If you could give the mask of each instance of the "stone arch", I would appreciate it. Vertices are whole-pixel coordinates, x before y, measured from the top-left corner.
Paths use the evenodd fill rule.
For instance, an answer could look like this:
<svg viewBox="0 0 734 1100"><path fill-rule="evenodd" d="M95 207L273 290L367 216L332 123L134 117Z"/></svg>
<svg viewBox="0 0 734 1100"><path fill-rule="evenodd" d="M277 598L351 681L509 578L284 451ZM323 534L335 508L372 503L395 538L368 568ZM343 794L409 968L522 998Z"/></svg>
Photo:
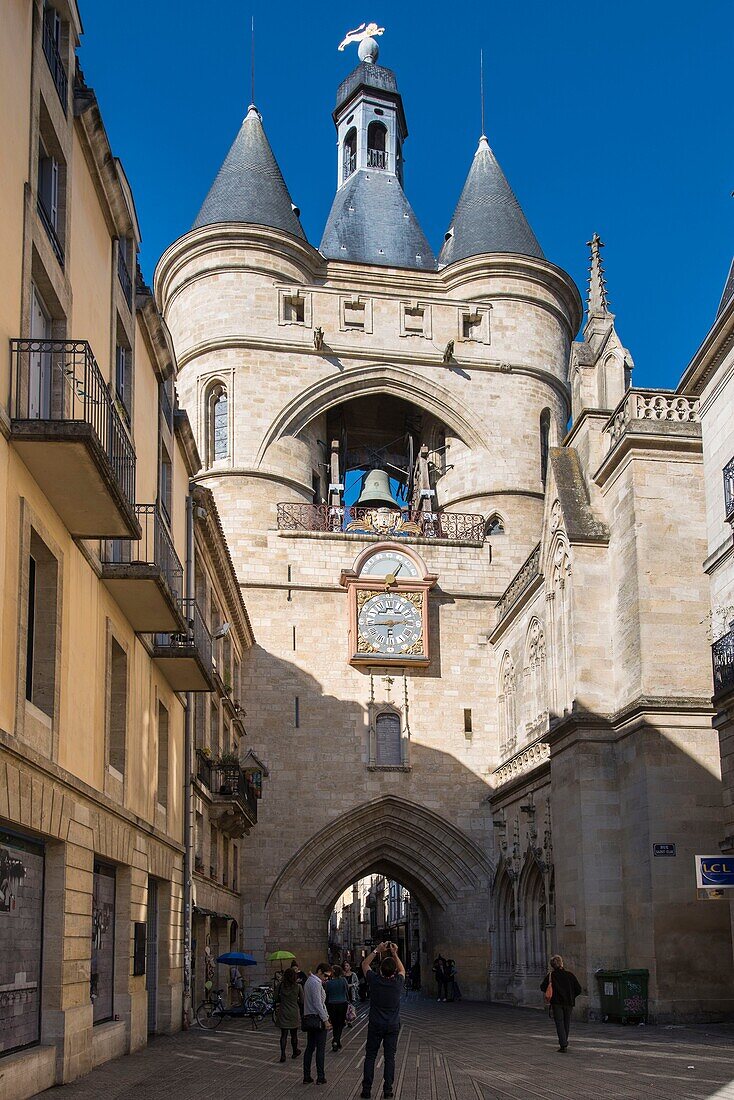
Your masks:
<svg viewBox="0 0 734 1100"><path fill-rule="evenodd" d="M487 856L469 836L444 818L425 807L390 794L372 800L334 820L309 838L283 867L271 889L265 904L266 951L275 950L279 943L289 942L300 960L311 961L324 952L324 934L329 913L346 885L374 872L402 882L428 917L431 933L424 952L427 959L434 947L446 951L450 946L462 973L467 977L479 995L478 982L486 982L489 959L487 914L483 900L488 894L493 868Z"/></svg>
<svg viewBox="0 0 734 1100"><path fill-rule="evenodd" d="M525 967L530 985L537 984L547 968L546 949L546 929L548 921L548 910L545 883L536 859L528 852L519 883L519 890L524 938Z"/></svg>
<svg viewBox="0 0 734 1100"><path fill-rule="evenodd" d="M283 407L266 432L260 445L256 459L256 466L261 467L268 448L283 436L295 436L318 416L335 406L358 397L379 394L389 394L422 408L444 422L470 449L485 450L488 443L474 426L476 418L472 411L445 388L403 366L392 364L369 364L352 368L338 375L322 379L301 392Z"/></svg>
<svg viewBox="0 0 734 1100"><path fill-rule="evenodd" d="M525 642L525 656L524 669L526 681L525 691L526 721L532 728L547 712L546 661L546 645L544 628L537 616L533 616L528 626Z"/></svg>
<svg viewBox="0 0 734 1100"><path fill-rule="evenodd" d="M494 908L495 946L493 965L496 986L493 991L494 995L506 993L508 984L512 981L517 967L516 927L517 923L516 898L514 883L504 860L499 863L493 888Z"/></svg>

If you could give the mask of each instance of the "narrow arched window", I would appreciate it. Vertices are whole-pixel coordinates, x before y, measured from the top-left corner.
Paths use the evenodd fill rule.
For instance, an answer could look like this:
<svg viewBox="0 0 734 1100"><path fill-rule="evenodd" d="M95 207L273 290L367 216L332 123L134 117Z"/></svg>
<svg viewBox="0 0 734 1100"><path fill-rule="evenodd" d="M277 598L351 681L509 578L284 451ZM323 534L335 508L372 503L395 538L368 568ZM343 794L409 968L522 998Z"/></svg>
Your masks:
<svg viewBox="0 0 734 1100"><path fill-rule="evenodd" d="M345 180L356 170L357 132L355 128L351 128L348 132L344 140L343 149L343 180Z"/></svg>
<svg viewBox="0 0 734 1100"><path fill-rule="evenodd" d="M505 527L501 516L495 513L486 520L485 527L485 536L501 535L505 533Z"/></svg>
<svg viewBox="0 0 734 1100"><path fill-rule="evenodd" d="M375 748L376 764L383 766L398 766L402 764L401 728L400 715L391 711L386 711L377 715L375 723Z"/></svg>
<svg viewBox="0 0 734 1100"><path fill-rule="evenodd" d="M550 410L546 408L542 412L540 418L540 454L541 478L543 486L545 486L547 475L549 453L550 435Z"/></svg>
<svg viewBox="0 0 734 1100"><path fill-rule="evenodd" d="M226 388L222 384L217 384L209 391L208 408L208 425L209 445L208 450L210 463L227 458L229 453L228 436L228 397Z"/></svg>
<svg viewBox="0 0 734 1100"><path fill-rule="evenodd" d="M387 139L387 130L384 124L380 122L370 122L368 129L368 167L383 169L387 169L389 166L388 162Z"/></svg>

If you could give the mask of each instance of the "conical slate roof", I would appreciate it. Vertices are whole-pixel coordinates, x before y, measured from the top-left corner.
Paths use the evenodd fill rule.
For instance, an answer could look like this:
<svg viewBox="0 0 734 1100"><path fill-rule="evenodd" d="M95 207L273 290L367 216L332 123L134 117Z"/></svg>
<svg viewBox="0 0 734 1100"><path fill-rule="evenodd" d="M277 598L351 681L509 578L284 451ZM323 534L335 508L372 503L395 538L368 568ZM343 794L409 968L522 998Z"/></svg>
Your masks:
<svg viewBox="0 0 734 1100"><path fill-rule="evenodd" d="M272 227L289 233L302 239L306 238L283 177L264 131L261 117L255 106L251 105L239 131L207 195L192 228L223 222L247 223Z"/></svg>
<svg viewBox="0 0 734 1100"><path fill-rule="evenodd" d="M336 193L319 249L325 257L355 262L422 270L436 270L436 259L396 175L379 170L358 170Z"/></svg>
<svg viewBox="0 0 734 1100"><path fill-rule="evenodd" d="M439 257L439 264L445 265L467 257L489 253L512 253L543 258L543 252L505 176L489 146L486 137L482 135Z"/></svg>

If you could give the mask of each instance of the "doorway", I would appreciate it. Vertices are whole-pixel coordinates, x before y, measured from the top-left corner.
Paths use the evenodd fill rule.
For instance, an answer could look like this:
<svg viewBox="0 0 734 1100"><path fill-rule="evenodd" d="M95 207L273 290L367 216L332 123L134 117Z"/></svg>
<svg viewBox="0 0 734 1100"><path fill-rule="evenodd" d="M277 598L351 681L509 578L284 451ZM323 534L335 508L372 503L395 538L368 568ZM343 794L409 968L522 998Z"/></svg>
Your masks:
<svg viewBox="0 0 734 1100"><path fill-rule="evenodd" d="M30 337L35 343L31 345L32 349L29 356L29 365L27 414L29 419L46 420L50 418L51 400L51 348L43 344L50 339L51 331L50 316L35 286L31 284L31 295Z"/></svg>
<svg viewBox="0 0 734 1100"><path fill-rule="evenodd" d="M152 878L148 878L148 887L147 930L146 945L146 976L148 1000L148 1033L151 1034L157 1031L158 952L158 881Z"/></svg>

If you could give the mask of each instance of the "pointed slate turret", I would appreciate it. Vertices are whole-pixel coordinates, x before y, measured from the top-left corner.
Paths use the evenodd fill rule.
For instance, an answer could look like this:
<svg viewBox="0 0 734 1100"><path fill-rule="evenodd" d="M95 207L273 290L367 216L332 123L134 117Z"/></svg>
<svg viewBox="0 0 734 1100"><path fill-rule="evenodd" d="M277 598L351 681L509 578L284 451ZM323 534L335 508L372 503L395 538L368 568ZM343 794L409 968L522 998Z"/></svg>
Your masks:
<svg viewBox="0 0 734 1100"><path fill-rule="evenodd" d="M241 127L207 195L192 228L218 223L246 223L267 226L284 231L305 240L305 234L301 226L297 209L292 202L288 189L264 131L261 117L254 104L250 106Z"/></svg>
<svg viewBox="0 0 734 1100"><path fill-rule="evenodd" d="M490 253L512 253L544 259L542 250L484 135L480 141L439 257L439 264L446 265L467 257Z"/></svg>

